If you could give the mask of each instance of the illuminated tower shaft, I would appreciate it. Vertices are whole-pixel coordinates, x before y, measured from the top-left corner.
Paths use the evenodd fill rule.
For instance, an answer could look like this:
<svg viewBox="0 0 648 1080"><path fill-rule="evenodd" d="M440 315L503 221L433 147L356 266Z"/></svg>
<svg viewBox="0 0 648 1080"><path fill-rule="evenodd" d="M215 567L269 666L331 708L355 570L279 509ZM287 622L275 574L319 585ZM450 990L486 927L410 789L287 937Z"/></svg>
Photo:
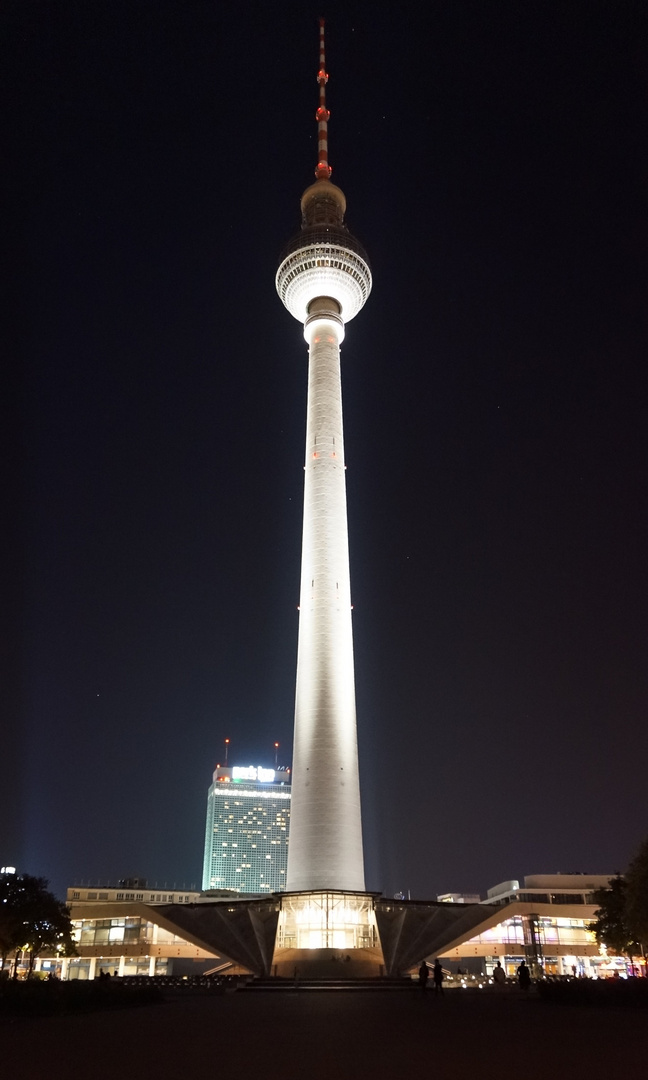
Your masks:
<svg viewBox="0 0 648 1080"><path fill-rule="evenodd" d="M310 303L311 315L304 328L310 345L302 558L293 769L294 813L291 825L287 886L289 890L338 888L364 891L364 878L356 728L354 673L339 347L344 328L329 299Z"/></svg>
<svg viewBox="0 0 648 1080"><path fill-rule="evenodd" d="M320 23L319 106L317 110L319 156L315 182L302 196L302 230L290 243L277 273L277 290L288 310L304 324L304 334L309 347L309 366L303 536L292 789L292 806L287 878L288 891L346 890L365 891L358 765L345 474L340 373L340 345L344 337L344 325L361 309L371 289L371 275L363 250L344 225L346 201L341 190L331 183L328 160L326 82L323 27Z"/></svg>

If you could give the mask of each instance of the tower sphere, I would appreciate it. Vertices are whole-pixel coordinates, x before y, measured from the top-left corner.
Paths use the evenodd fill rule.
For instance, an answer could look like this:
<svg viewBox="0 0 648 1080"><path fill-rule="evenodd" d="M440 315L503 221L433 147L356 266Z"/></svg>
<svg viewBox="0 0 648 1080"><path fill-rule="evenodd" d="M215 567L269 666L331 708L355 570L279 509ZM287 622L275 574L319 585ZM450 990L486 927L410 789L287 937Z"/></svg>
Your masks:
<svg viewBox="0 0 648 1080"><path fill-rule="evenodd" d="M303 221L301 231L291 239L283 253L276 277L276 285L279 296L290 313L303 324L307 318L311 302L316 298L324 296L333 298L338 304L343 321L348 323L360 310L371 292L372 278L366 254L362 246L351 234L343 222L346 200L341 190L327 179L319 179L305 191L301 201Z"/></svg>

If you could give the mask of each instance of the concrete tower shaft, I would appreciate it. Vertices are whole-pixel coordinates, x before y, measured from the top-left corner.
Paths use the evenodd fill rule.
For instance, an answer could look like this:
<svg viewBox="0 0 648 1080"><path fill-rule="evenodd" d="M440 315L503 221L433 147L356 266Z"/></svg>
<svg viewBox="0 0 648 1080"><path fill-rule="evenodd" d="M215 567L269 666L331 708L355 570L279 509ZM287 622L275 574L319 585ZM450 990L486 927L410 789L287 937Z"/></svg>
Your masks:
<svg viewBox="0 0 648 1080"><path fill-rule="evenodd" d="M364 891L364 877L356 729L354 672L339 346L344 329L333 301L323 298L313 302L305 330L309 344L309 370L302 557L293 768L293 802L287 876L287 890L341 889Z"/></svg>
<svg viewBox="0 0 648 1080"><path fill-rule="evenodd" d="M371 274L364 250L343 224L347 202L341 190L331 183L328 159L328 119L323 20L320 29L317 180L301 196L302 227L283 253L276 279L277 290L288 311L304 324L304 334L309 346L309 364L300 612L296 692L291 823L286 890L306 893L321 890L365 891L357 744L347 514L340 369L340 350L345 324L359 312L371 291Z"/></svg>

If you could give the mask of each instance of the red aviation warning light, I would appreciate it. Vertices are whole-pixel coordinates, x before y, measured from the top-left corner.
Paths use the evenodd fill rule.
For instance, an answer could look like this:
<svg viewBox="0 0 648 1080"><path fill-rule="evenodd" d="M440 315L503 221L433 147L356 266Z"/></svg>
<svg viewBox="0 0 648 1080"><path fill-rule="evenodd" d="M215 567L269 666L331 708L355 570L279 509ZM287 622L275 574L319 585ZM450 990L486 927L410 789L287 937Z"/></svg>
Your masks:
<svg viewBox="0 0 648 1080"><path fill-rule="evenodd" d="M320 30L319 39L319 67L317 78L319 89L319 106L315 115L318 126L318 161L315 171L315 175L318 180L329 180L333 171L328 162L328 121L330 117L330 113L326 106L326 86L329 77L326 72L325 55L324 19L320 18L319 23Z"/></svg>

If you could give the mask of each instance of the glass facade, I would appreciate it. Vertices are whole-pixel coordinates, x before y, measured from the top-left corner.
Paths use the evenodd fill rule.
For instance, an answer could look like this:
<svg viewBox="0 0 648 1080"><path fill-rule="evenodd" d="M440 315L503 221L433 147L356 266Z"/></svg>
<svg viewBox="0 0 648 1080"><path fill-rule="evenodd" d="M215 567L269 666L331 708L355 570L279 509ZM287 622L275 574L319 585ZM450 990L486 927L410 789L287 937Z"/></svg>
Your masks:
<svg viewBox="0 0 648 1080"><path fill-rule="evenodd" d="M573 948L580 946L596 946L594 935L587 928L585 921L574 918L540 917L535 920L539 933L539 944L543 946L550 944ZM523 916L515 916L481 933L467 942L468 945L494 943L515 946L524 946L526 942L524 930Z"/></svg>
<svg viewBox="0 0 648 1080"><path fill-rule="evenodd" d="M318 892L310 894L292 894L282 898L276 944L278 948L318 949L325 948L348 950L359 948L371 948L379 944L372 898L366 896L327 892Z"/></svg>
<svg viewBox="0 0 648 1080"><path fill-rule="evenodd" d="M271 893L285 890L289 832L291 787L285 783L262 783L244 780L232 780L220 769L209 790L208 798L203 873L203 889L225 889L246 893Z"/></svg>
<svg viewBox="0 0 648 1080"><path fill-rule="evenodd" d="M98 978L101 974L113 976L135 976L165 975L169 973L169 961L165 958L149 959L149 957L134 957L114 958L71 958L67 963L66 979L70 981L79 980L83 981Z"/></svg>
<svg viewBox="0 0 648 1080"><path fill-rule="evenodd" d="M127 916L123 918L87 919L73 921L73 939L78 946L87 947L106 946L112 948L121 945L133 946L139 944L186 944L185 940L154 923L138 917Z"/></svg>
<svg viewBox="0 0 648 1080"><path fill-rule="evenodd" d="M607 973L606 957L588 927L588 919L537 913L516 915L482 931L444 956L465 966L468 962L468 970L478 970L490 976L498 959L509 977L513 978L523 957L530 966L534 976L551 975L573 975L599 977Z"/></svg>

